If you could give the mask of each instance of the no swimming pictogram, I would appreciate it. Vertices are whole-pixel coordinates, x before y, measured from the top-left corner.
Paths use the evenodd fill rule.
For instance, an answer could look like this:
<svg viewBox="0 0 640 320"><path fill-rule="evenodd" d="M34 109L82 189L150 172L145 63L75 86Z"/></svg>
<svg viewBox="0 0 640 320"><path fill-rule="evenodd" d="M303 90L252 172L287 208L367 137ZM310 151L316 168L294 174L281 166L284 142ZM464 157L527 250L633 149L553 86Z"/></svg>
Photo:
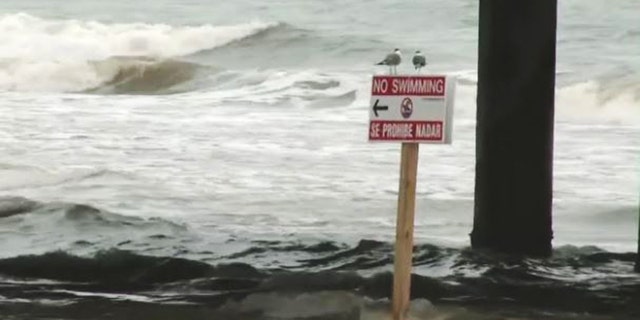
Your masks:
<svg viewBox="0 0 640 320"><path fill-rule="evenodd" d="M400 107L401 115L404 117L402 118L408 119L411 115L413 112L413 103L411 99L407 97L408 98L404 98L401 104L401 109Z"/></svg>

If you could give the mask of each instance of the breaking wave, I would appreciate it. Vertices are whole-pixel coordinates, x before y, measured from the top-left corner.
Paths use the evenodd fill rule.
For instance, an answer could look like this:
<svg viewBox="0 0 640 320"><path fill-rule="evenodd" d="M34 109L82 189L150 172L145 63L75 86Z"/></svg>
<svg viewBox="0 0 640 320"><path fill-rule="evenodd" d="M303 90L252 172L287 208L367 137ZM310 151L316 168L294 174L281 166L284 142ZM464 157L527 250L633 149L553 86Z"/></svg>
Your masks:
<svg viewBox="0 0 640 320"><path fill-rule="evenodd" d="M556 87L555 98L555 111L556 119L560 121L570 121L574 123L615 123L627 125L635 125L640 124L640 83L631 76L623 81L609 82L601 80L584 81ZM456 104L462 107L457 109L457 113L462 112L465 117L475 117L477 77L474 72L466 71L452 72L456 77L459 85L456 90L458 95Z"/></svg>
<svg viewBox="0 0 640 320"><path fill-rule="evenodd" d="M124 87L132 87L132 92L154 90L159 87L182 82L185 78L189 78L196 65L171 59L226 45L232 42L279 27L278 23L253 22L239 25L219 26L210 25L190 26L172 26L161 24L132 23L128 24L107 24L94 21L60 20L48 20L26 14L20 13L0 16L0 38L4 39L0 45L0 90L17 91L50 91L75 92L112 84L116 92L129 92ZM155 77L159 73L160 79L151 84L143 77L123 85L120 80L132 78L133 72L138 74L142 70ZM173 71L177 71L177 79L167 76ZM140 57L125 59L116 57Z"/></svg>
<svg viewBox="0 0 640 320"><path fill-rule="evenodd" d="M574 121L613 121L621 123L640 124L640 81L628 79L628 81L620 82L609 82L605 83L596 81L588 81L575 84L559 89L556 94L558 116L564 120L566 119Z"/></svg>
<svg viewBox="0 0 640 320"><path fill-rule="evenodd" d="M173 26L162 24L131 23L127 24L107 24L94 21L62 20L48 20L22 13L0 16L0 34L3 40L0 58L69 58L77 60L88 59L103 59L113 56L139 56L166 57L183 56L207 49L215 48L272 28L277 28L278 23L253 22L245 24L221 26L208 25L190 26Z"/></svg>
<svg viewBox="0 0 640 320"><path fill-rule="evenodd" d="M162 60L140 57L115 57L110 59L90 63L90 65L104 82L100 83L98 87L86 89L85 93L112 94L147 94L170 93L180 92L187 89L179 86L188 83L196 77L199 71L205 69L211 70L214 68L208 68L204 66L193 63L170 59Z"/></svg>

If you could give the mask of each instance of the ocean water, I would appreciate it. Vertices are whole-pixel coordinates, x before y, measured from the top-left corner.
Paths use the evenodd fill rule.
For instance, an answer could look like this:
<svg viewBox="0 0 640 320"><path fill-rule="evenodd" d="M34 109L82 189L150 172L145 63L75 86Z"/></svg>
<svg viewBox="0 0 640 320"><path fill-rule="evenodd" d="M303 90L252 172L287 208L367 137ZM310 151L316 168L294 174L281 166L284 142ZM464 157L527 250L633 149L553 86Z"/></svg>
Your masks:
<svg viewBox="0 0 640 320"><path fill-rule="evenodd" d="M640 3L633 0L567 0L559 2L554 180L554 256L551 260L503 259L468 250L473 214L478 1L439 1L231 1L220 3L205 0L105 1L4 0L0 5L0 285L0 313L19 319L127 318L132 312L152 319L177 317L187 319L375 319L383 316L390 287L400 145L366 143L371 75L388 71L373 64L397 46L406 57L418 48L427 54L427 71L457 76L453 145L421 147L418 185L414 295L414 318L437 317L444 319L547 318L632 317L639 316L640 278L632 273L638 234L640 119ZM398 71L413 72L407 63Z"/></svg>

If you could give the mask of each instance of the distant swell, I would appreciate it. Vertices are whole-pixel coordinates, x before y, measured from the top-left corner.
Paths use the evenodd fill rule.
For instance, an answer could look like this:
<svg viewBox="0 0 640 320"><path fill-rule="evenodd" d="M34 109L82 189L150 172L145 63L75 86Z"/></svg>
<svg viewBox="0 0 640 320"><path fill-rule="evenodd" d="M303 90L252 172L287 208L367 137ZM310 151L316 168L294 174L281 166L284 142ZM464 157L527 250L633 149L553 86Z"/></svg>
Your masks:
<svg viewBox="0 0 640 320"><path fill-rule="evenodd" d="M30 212L34 210L40 206L40 204L34 201L25 198L19 197L5 197L0 199L0 218L4 218L12 216Z"/></svg>
<svg viewBox="0 0 640 320"><path fill-rule="evenodd" d="M28 215L27 222L31 220L36 221L35 217L44 217L48 218L49 229L57 229L56 222L69 222L81 225L88 233L95 228L102 227L118 229L125 227L136 229L141 229L146 228L160 231L164 229L175 230L182 230L184 227L175 223L156 218L148 219L144 219L132 216L126 216L104 210L85 204L58 202L40 202L21 197L0 197L0 219ZM0 220L0 223L9 224L10 222Z"/></svg>
<svg viewBox="0 0 640 320"><path fill-rule="evenodd" d="M267 28L262 29L248 36L236 39L227 43L223 46L218 46L200 51L194 54L195 56L206 55L212 51L224 49L231 50L247 49L256 50L271 51L275 47L283 49L283 53L288 48L303 43L308 45L313 39L311 38L312 34L310 31L296 27L286 23L274 24ZM269 55L270 52L264 52L263 55Z"/></svg>

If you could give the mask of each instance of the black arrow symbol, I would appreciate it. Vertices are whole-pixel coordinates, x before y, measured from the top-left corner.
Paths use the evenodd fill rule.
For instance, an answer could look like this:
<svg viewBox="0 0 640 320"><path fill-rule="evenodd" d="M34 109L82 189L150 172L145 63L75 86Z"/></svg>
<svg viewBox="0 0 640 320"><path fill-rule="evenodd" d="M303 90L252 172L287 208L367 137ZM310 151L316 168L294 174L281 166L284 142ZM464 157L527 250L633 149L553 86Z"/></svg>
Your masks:
<svg viewBox="0 0 640 320"><path fill-rule="evenodd" d="M378 111L384 111L388 110L388 106L379 106L378 107L379 99L377 99L373 106L373 110L376 117L378 117Z"/></svg>

